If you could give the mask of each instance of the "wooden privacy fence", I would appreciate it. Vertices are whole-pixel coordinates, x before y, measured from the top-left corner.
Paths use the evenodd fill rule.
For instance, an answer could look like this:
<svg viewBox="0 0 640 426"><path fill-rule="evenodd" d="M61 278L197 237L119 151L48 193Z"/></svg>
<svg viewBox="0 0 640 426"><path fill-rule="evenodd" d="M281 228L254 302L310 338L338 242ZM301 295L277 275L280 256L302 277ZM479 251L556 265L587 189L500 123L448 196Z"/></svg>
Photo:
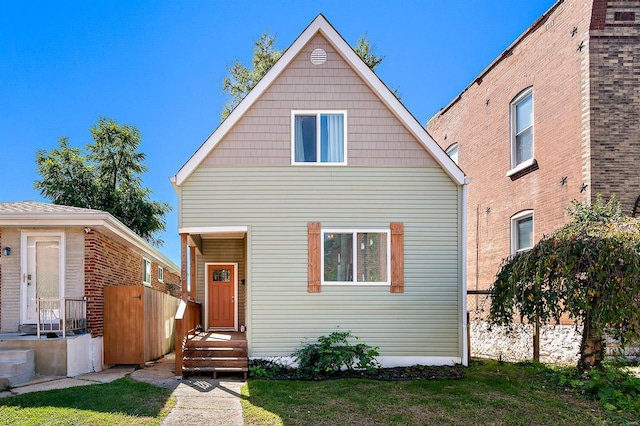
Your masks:
<svg viewBox="0 0 640 426"><path fill-rule="evenodd" d="M174 335L174 318L180 300L172 296L144 286L104 286L104 355L106 364L135 364L142 365L147 361L159 358L173 349Z"/></svg>

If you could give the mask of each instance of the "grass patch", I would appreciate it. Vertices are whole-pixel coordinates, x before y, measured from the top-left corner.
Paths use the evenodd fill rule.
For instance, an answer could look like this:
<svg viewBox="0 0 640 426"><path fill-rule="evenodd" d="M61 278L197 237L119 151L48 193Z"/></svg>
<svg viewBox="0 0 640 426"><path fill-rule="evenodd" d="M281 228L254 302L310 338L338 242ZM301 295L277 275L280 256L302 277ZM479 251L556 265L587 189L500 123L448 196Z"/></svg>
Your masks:
<svg viewBox="0 0 640 426"><path fill-rule="evenodd" d="M381 381L366 379L342 379L318 381L283 380L279 381L251 380L242 388L245 425L332 425L339 424L362 425L423 425L427 424L450 425L482 424L487 425L640 425L638 418L633 415L605 410L599 403L567 391L546 378L543 373L550 371L547 367L537 364L513 364L493 362L474 362L465 372L465 378L456 380L444 379L431 380Z"/></svg>
<svg viewBox="0 0 640 426"><path fill-rule="evenodd" d="M0 399L0 423L5 424L28 425L68 425L72 424L91 425L159 425L175 404L175 400L170 397L171 391L145 383L137 382L125 377L109 383L30 393Z"/></svg>

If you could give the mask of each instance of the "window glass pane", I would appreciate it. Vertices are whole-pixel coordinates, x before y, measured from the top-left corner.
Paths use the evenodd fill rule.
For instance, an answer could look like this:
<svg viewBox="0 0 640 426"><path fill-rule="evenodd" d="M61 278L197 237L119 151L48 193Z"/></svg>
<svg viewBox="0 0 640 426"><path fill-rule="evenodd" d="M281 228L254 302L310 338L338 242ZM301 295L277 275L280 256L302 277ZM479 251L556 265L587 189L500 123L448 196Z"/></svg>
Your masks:
<svg viewBox="0 0 640 426"><path fill-rule="evenodd" d="M526 98L519 102L516 106L516 132L519 134L525 129L531 126L533 122L532 115L532 95L528 95Z"/></svg>
<svg viewBox="0 0 640 426"><path fill-rule="evenodd" d="M344 118L342 114L324 114L320 116L321 126L321 162L343 162L344 146Z"/></svg>
<svg viewBox="0 0 640 426"><path fill-rule="evenodd" d="M357 280L359 282L387 282L387 234L383 233L358 233L357 236Z"/></svg>
<svg viewBox="0 0 640 426"><path fill-rule="evenodd" d="M324 233L324 280L338 282L353 281L353 234L349 233L342 234L338 233Z"/></svg>
<svg viewBox="0 0 640 426"><path fill-rule="evenodd" d="M454 145L452 145L446 152L449 157L457 164L458 164L458 145L456 144Z"/></svg>
<svg viewBox="0 0 640 426"><path fill-rule="evenodd" d="M311 116L295 116L294 125L295 127L294 132L295 138L294 142L295 158L295 162L316 162L317 155L316 136L316 115Z"/></svg>
<svg viewBox="0 0 640 426"><path fill-rule="evenodd" d="M527 249L533 247L533 217L532 216L518 220L516 225L517 227L517 251Z"/></svg>
<svg viewBox="0 0 640 426"><path fill-rule="evenodd" d="M151 262L145 259L143 259L143 282L150 283L151 281Z"/></svg>
<svg viewBox="0 0 640 426"><path fill-rule="evenodd" d="M532 127L520 134L516 136L516 165L521 163L532 158L533 156L533 140Z"/></svg>

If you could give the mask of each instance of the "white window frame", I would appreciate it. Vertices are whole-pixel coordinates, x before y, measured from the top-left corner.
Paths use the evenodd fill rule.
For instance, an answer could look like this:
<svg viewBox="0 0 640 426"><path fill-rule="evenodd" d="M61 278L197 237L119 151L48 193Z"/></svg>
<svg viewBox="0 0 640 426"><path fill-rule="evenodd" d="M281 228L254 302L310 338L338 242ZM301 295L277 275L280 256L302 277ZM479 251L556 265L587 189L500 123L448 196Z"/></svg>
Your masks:
<svg viewBox="0 0 640 426"><path fill-rule="evenodd" d="M533 87L529 87L516 96L510 104L510 117L511 127L510 131L511 145L511 169L507 174L508 177L528 167L532 166L535 162L535 145L534 110ZM531 137L532 151L531 158L518 163L516 158L517 152L516 142L517 138L517 106L529 97L531 97L532 109L531 125L526 129L531 129Z"/></svg>
<svg viewBox="0 0 640 426"><path fill-rule="evenodd" d="M391 231L387 228L383 229L343 228L323 228L321 231L321 285L328 285L373 286L389 286L391 283ZM324 273L325 271L325 257L324 236L326 233L345 234L353 234L354 237L352 242L353 246L352 251L354 258L352 259L354 268L357 268L357 260L356 255L357 251L357 233L373 233L386 234L387 255L386 266L387 270L386 277L386 281L382 282L361 282L357 281L357 273L353 274L353 281L325 281Z"/></svg>
<svg viewBox="0 0 640 426"><path fill-rule="evenodd" d="M142 279L143 285L151 287L152 275L151 271L152 263L149 259L148 259L144 257L143 256L142 267L142 271L143 275ZM147 272L148 270L148 275L149 281L144 281L147 277ZM147 265L148 263L148 267L147 269Z"/></svg>
<svg viewBox="0 0 640 426"><path fill-rule="evenodd" d="M458 166L458 161L459 149L458 151L459 146L457 142L456 142L452 144L444 151ZM455 158L453 158L454 150L455 152Z"/></svg>
<svg viewBox="0 0 640 426"><path fill-rule="evenodd" d="M347 156L348 148L347 130L348 126L347 115L347 110L291 110L291 164L294 165L317 166L326 166L347 165ZM321 115L328 115L331 114L335 115L339 114L343 116L343 162L321 162L320 147L321 133L321 127L319 123ZM316 127L316 147L317 153L315 162L295 162L295 117L299 115L309 116L316 115L317 124Z"/></svg>
<svg viewBox="0 0 640 426"><path fill-rule="evenodd" d="M535 225L534 210L525 210L516 214L511 217L511 255L521 252L525 252L530 250L534 246ZM532 246L530 247L518 249L518 242L519 238L518 229L518 222L531 216L532 222Z"/></svg>
<svg viewBox="0 0 640 426"><path fill-rule="evenodd" d="M162 266L158 265L158 281L160 282L164 282L164 269Z"/></svg>

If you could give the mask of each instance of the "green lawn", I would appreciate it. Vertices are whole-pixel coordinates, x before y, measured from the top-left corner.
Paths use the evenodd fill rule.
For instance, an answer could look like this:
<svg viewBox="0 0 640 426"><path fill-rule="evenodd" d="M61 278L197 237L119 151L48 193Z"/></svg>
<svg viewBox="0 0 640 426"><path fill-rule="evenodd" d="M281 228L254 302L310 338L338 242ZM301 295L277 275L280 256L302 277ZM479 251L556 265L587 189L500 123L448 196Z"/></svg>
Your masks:
<svg viewBox="0 0 640 426"><path fill-rule="evenodd" d="M243 388L243 408L246 425L481 425L640 425L640 419L632 415L604 410L598 402L586 399L545 380L543 372L548 371L544 366L532 365L501 364L496 362L474 362L465 372L465 378L461 380L378 381L363 379L340 379L321 381L280 381L250 380Z"/></svg>
<svg viewBox="0 0 640 426"><path fill-rule="evenodd" d="M171 391L148 384L133 381L127 377L109 383L30 393L4 398L0 398L0 424L7 425L159 425L175 404L175 400L170 396Z"/></svg>

